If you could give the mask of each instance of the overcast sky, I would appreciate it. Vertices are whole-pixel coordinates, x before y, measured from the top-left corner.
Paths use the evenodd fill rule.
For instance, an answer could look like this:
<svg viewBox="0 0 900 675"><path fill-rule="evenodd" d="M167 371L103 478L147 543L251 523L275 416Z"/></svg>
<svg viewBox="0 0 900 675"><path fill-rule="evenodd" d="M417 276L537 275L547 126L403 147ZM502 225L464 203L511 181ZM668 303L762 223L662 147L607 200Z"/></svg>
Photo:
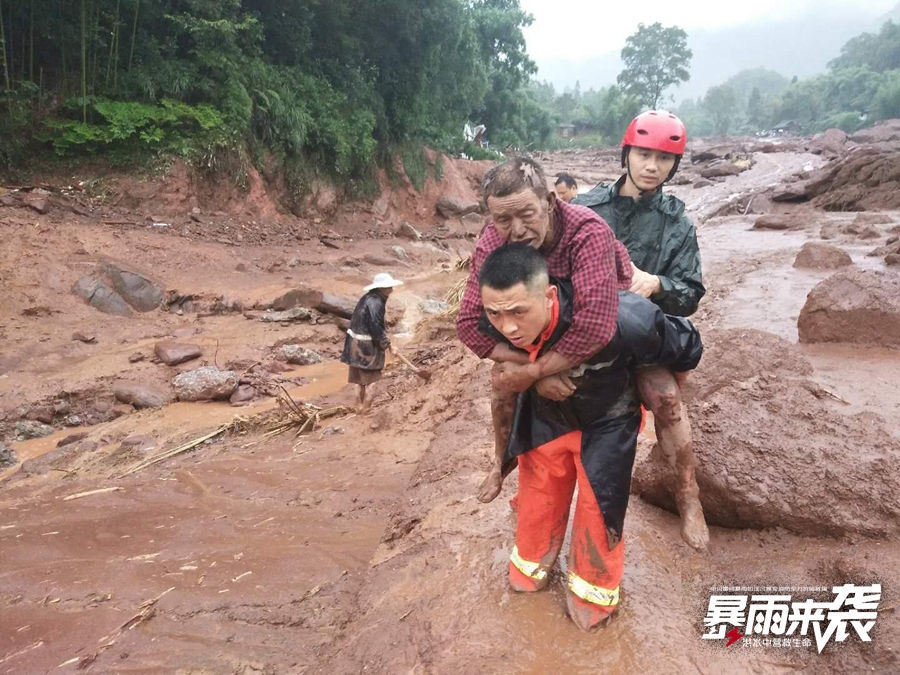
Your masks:
<svg viewBox="0 0 900 675"><path fill-rule="evenodd" d="M624 0L608 3L595 0L520 0L521 7L534 16L534 23L525 30L529 55L540 66L542 61L559 60L578 60L621 50L627 37L636 31L639 23L651 24L658 21L667 27L677 25L689 33L693 30L714 30L735 25L795 19L814 12L820 15L836 9L856 8L860 14L881 15L896 7L899 0L751 0L747 2L723 0L640 0L636 2Z"/></svg>

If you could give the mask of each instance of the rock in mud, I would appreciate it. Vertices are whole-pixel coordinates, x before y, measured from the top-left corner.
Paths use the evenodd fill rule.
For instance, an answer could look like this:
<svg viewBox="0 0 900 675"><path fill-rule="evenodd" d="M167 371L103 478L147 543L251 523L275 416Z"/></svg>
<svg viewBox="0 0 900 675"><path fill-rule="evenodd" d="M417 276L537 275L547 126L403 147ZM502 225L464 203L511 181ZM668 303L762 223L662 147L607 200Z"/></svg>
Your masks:
<svg viewBox="0 0 900 675"><path fill-rule="evenodd" d="M437 201L436 210L438 214L446 218L461 217L471 213L476 213L480 210L480 206L478 202L474 200L468 200L447 196L443 196Z"/></svg>
<svg viewBox="0 0 900 675"><path fill-rule="evenodd" d="M713 181L703 178L701 178L693 183L692 188L697 189L714 185Z"/></svg>
<svg viewBox="0 0 900 675"><path fill-rule="evenodd" d="M421 239L421 235L416 228L407 222L403 222L396 227L394 234L398 237L409 239L414 241L418 241Z"/></svg>
<svg viewBox="0 0 900 675"><path fill-rule="evenodd" d="M74 294L84 299L87 304L102 312L118 316L132 316L132 310L122 297L102 281L88 276L78 279L72 289Z"/></svg>
<svg viewBox="0 0 900 675"><path fill-rule="evenodd" d="M181 401L194 401L228 399L238 386L238 375L232 371L221 371L213 366L205 366L197 369L179 374L174 378L173 383L177 399Z"/></svg>
<svg viewBox="0 0 900 675"><path fill-rule="evenodd" d="M817 173L816 178L810 181L808 189L814 197L812 204L828 211L859 211L883 209L900 209L900 150L884 147L865 147L855 149L830 166Z"/></svg>
<svg viewBox="0 0 900 675"><path fill-rule="evenodd" d="M163 299L164 294L161 288L140 274L121 269L114 265L106 263L99 266L98 270L120 296L134 309L140 312L148 312L159 307Z"/></svg>
<svg viewBox="0 0 900 675"><path fill-rule="evenodd" d="M52 434L55 430L53 426L32 420L19 420L14 424L13 433L17 441L23 441L36 438L41 438Z"/></svg>
<svg viewBox="0 0 900 675"><path fill-rule="evenodd" d="M798 320L800 342L839 342L876 345L888 347L900 347L900 274L894 271L860 270L850 270L839 272L818 284L808 295Z"/></svg>
<svg viewBox="0 0 900 675"><path fill-rule="evenodd" d="M900 254L896 253L886 255L884 261L887 266L895 266L900 265Z"/></svg>
<svg viewBox="0 0 900 675"><path fill-rule="evenodd" d="M260 315L259 320L266 322L287 322L309 320L313 317L310 310L303 307L295 307L284 311L267 311Z"/></svg>
<svg viewBox="0 0 900 675"><path fill-rule="evenodd" d="M231 396L229 400L232 405L238 405L246 403L253 400L256 397L257 393L256 389L250 385L239 385L238 387Z"/></svg>
<svg viewBox="0 0 900 675"><path fill-rule="evenodd" d="M837 156L842 154L848 139L847 135L843 130L832 128L813 137L809 145L809 152L813 154L823 154L833 156Z"/></svg>
<svg viewBox="0 0 900 675"><path fill-rule="evenodd" d="M776 230L781 230L798 229L799 225L795 217L773 214L768 214L760 217L755 221L752 229L757 230L761 229Z"/></svg>
<svg viewBox="0 0 900 675"><path fill-rule="evenodd" d="M5 468L16 464L18 460L16 455L13 450L9 448L0 440L0 468Z"/></svg>
<svg viewBox="0 0 900 675"><path fill-rule="evenodd" d="M729 161L713 161L709 166L700 170L701 177L706 178L722 177L738 175L748 167L741 167Z"/></svg>
<svg viewBox="0 0 900 675"><path fill-rule="evenodd" d="M699 368L688 381L686 399L689 403L701 499L708 523L731 528L782 528L805 535L830 537L851 534L891 538L900 534L900 466L896 461L900 447L885 419L873 414L843 415L836 409L824 389L808 377L813 368L795 345L775 336L753 329L710 330L703 336L707 348ZM671 471L656 447L649 457L636 465L632 490L648 501L674 511Z"/></svg>
<svg viewBox="0 0 900 675"><path fill-rule="evenodd" d="M114 383L113 388L114 396L118 401L132 405L137 409L164 407L174 399L171 393L150 384L121 380Z"/></svg>
<svg viewBox="0 0 900 675"><path fill-rule="evenodd" d="M177 365L201 356L202 350L199 345L167 341L155 343L154 350L155 355L165 364L171 366Z"/></svg>
<svg viewBox="0 0 900 675"><path fill-rule="evenodd" d="M808 193L808 187L806 182L799 182L790 185L778 188L772 193L771 198L772 202L792 203L796 203L808 201L810 197Z"/></svg>
<svg viewBox="0 0 900 675"><path fill-rule="evenodd" d="M893 223L892 217L887 214L878 212L859 212L855 217L852 224L857 226L872 225L889 224Z"/></svg>
<svg viewBox="0 0 900 675"><path fill-rule="evenodd" d="M795 259L793 266L797 268L822 270L835 269L852 264L852 259L846 252L834 246L817 242L807 242L802 247Z"/></svg>
<svg viewBox="0 0 900 675"><path fill-rule="evenodd" d="M321 355L316 352L295 344L288 344L280 347L277 355L279 359L295 365L308 365L316 363L320 363L322 359Z"/></svg>

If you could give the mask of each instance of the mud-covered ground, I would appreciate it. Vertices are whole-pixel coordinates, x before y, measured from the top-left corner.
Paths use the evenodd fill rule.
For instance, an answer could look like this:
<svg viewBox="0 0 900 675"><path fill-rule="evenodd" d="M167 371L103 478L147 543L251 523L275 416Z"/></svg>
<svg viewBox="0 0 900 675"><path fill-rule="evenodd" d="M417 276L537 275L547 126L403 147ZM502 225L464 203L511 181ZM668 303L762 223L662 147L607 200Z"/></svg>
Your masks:
<svg viewBox="0 0 900 675"><path fill-rule="evenodd" d="M759 530L712 527L709 553L695 553L680 540L678 517L633 495L626 524L627 558L621 611L607 630L585 636L565 616L561 573L546 593L523 597L509 592L505 577L515 518L507 502L516 489L513 475L500 498L485 506L473 498L490 456L488 368L457 344L451 322L430 307L467 274L454 264L471 251L478 224L436 217L431 206L442 190L473 200L479 168L445 164L443 184L431 181L424 197L398 191L372 209L342 210L301 222L268 208L247 212L206 202L185 183L150 194L115 183L116 189L151 201L105 199L75 214L61 195L45 215L23 205L0 207L0 275L5 293L0 314L0 428L16 462L0 472L0 672L435 672L897 672L900 629L894 612L900 545L889 538L800 536L780 527ZM696 188L697 168L684 166L689 181L673 187L697 221L708 293L696 318L702 331L731 336L752 328L797 344L797 319L809 290L830 273L791 266L802 243L818 239L823 225L851 223L856 214L823 212L805 204L776 205L801 225L786 231L750 230L756 216L745 196L824 164L825 158L792 146L783 151L750 153L752 168ZM343 335L325 314L315 323L260 322L263 307L300 284L355 300L374 273L387 268L406 281L387 305L403 352L434 374L427 384L395 362L376 386L372 415L343 414L323 420L311 434L274 434L276 400L262 393L284 386L294 399L329 409L354 402L339 355ZM885 592L870 644L855 639L825 648L754 646L747 640L731 648L701 639L710 586L828 587L845 582L882 584ZM805 344L797 347L836 416L869 413L898 440L900 353L888 348ZM257 382L260 395L247 405L180 402L141 411L115 400L111 387L123 378L167 389L176 373L203 364L230 368ZM74 282L103 261L143 274L168 290L194 297L192 308L117 316L100 313L70 292ZM549 174L570 169L583 184L617 177L616 152L560 153L543 158ZM900 220L900 212L886 211L879 241L848 238L838 243L861 269L884 269L882 258L867 256ZM154 359L154 344L171 338L201 346L201 358L171 368ZM276 348L289 342L317 350L325 361L311 366L272 366ZM229 425L228 430L185 452L133 472L140 462ZM44 420L54 433L34 440L15 440L20 420ZM789 435L800 408L768 417L765 432ZM421 241L396 238L392 228L406 219L424 234ZM852 448L836 435L833 450L865 455L867 438L862 431ZM696 397L694 427L721 422ZM644 459L653 443L650 430L638 449ZM759 363L778 361L762 346ZM740 426L741 407L728 409Z"/></svg>

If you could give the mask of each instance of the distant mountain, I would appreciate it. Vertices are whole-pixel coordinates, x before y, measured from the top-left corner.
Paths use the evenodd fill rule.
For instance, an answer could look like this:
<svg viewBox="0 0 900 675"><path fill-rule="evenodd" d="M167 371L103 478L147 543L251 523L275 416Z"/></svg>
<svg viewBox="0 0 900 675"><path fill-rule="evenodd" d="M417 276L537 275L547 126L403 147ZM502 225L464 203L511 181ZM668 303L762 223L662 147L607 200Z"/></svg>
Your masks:
<svg viewBox="0 0 900 675"><path fill-rule="evenodd" d="M864 32L877 32L886 20L900 21L900 3L893 10L879 17L861 16L859 11L835 10L806 17L802 22L788 21L746 25L715 31L688 31L688 43L693 53L690 82L668 92L678 101L703 96L709 87L720 84L740 71L759 67L771 69L789 78L796 76L801 79L826 71L827 62L839 55L841 47L851 38ZM623 66L618 53L610 54L581 61L550 60L539 63L538 79L552 82L558 91L573 87L578 80L582 91L613 85Z"/></svg>

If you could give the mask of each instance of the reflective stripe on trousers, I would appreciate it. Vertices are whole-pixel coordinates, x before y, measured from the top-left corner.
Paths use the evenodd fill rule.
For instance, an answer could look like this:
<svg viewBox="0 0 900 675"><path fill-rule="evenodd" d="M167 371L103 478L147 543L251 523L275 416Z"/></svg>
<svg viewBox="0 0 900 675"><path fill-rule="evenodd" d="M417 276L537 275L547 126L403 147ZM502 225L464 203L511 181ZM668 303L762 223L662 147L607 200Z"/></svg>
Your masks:
<svg viewBox="0 0 900 675"><path fill-rule="evenodd" d="M510 558L511 563L523 574L528 577L537 581L541 581L547 576L548 572L547 568L538 562L525 561L519 554L517 546L514 546Z"/></svg>
<svg viewBox="0 0 900 675"><path fill-rule="evenodd" d="M567 584L569 589L573 594L586 601L601 606L614 606L618 604L619 600L619 588L609 589L590 584L572 571L568 571Z"/></svg>
<svg viewBox="0 0 900 675"><path fill-rule="evenodd" d="M570 543L568 589L574 596L601 607L615 607L618 603L618 590L624 570L624 538L610 550L604 519L581 461L582 433L576 430L519 456L518 518L514 553L510 565L529 578L538 581L534 576L541 567L545 572L552 568L563 544L574 491L578 487Z"/></svg>

